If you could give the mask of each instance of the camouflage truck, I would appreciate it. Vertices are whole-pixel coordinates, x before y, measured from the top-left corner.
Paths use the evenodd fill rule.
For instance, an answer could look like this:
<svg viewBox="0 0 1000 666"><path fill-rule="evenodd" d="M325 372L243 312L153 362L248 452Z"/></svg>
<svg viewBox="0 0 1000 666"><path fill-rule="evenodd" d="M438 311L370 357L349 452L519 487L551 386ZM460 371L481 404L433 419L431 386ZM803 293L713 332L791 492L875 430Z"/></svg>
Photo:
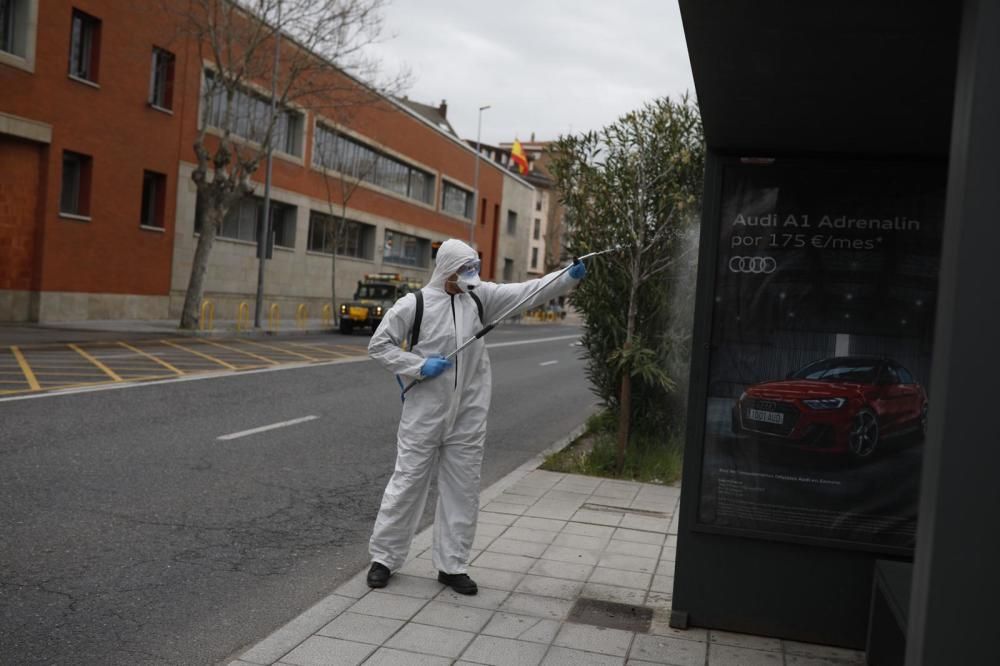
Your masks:
<svg viewBox="0 0 1000 666"><path fill-rule="evenodd" d="M422 282L396 273L374 273L365 275L363 280L358 281L357 288L352 300L341 304L339 308L339 330L345 334L352 334L355 328L367 328L374 331L381 321L384 314L400 297L422 288Z"/></svg>

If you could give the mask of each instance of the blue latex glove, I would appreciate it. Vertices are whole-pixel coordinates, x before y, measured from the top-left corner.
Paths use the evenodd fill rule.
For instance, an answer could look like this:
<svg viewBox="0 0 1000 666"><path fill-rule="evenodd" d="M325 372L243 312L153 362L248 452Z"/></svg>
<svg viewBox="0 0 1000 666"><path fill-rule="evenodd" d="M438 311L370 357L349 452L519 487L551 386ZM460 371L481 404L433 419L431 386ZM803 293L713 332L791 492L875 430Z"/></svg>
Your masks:
<svg viewBox="0 0 1000 666"><path fill-rule="evenodd" d="M442 374L445 370L453 365L452 361L446 359L440 356L435 356L427 358L421 368L421 376L427 378L432 378Z"/></svg>
<svg viewBox="0 0 1000 666"><path fill-rule="evenodd" d="M573 266L569 269L568 273L571 278L577 280L581 280L586 274L586 267L582 261L576 261Z"/></svg>

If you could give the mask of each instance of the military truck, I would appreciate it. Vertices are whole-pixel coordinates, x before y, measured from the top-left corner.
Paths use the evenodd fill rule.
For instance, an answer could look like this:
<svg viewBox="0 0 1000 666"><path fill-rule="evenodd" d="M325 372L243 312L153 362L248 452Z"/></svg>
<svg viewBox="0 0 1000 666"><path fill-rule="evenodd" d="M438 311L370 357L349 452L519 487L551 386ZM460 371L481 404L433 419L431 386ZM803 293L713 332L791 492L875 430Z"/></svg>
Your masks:
<svg viewBox="0 0 1000 666"><path fill-rule="evenodd" d="M364 279L357 282L357 289L352 300L339 306L339 330L345 334L352 334L355 328L369 328L372 332L379 325L385 312L401 297L421 288L423 282L395 273L367 273Z"/></svg>

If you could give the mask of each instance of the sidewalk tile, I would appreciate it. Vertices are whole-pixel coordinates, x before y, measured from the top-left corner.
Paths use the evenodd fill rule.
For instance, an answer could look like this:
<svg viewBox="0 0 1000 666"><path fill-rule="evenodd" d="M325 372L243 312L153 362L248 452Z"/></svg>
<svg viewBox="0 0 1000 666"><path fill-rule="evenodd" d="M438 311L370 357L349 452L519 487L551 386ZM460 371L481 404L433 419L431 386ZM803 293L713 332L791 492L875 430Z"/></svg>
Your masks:
<svg viewBox="0 0 1000 666"><path fill-rule="evenodd" d="M430 599L437 595L442 589L442 584L426 577L412 576L400 573L392 576L386 591L388 593L395 594L423 599Z"/></svg>
<svg viewBox="0 0 1000 666"><path fill-rule="evenodd" d="M597 565L599 558L598 552L560 546L549 546L542 555L542 559L578 564Z"/></svg>
<svg viewBox="0 0 1000 666"><path fill-rule="evenodd" d="M486 549L489 551L514 555L529 556L535 558L539 557L544 550L548 547L546 543L527 542L508 538L498 538Z"/></svg>
<svg viewBox="0 0 1000 666"><path fill-rule="evenodd" d="M630 651L630 657L656 663L664 663L679 666L704 666L707 658L707 644L702 642L690 641L654 635L637 635Z"/></svg>
<svg viewBox="0 0 1000 666"><path fill-rule="evenodd" d="M565 623L554 641L554 645L621 657L627 654L633 639L633 632L578 624Z"/></svg>
<svg viewBox="0 0 1000 666"><path fill-rule="evenodd" d="M612 538L617 540L642 543L650 544L660 546L664 544L665 538L663 534L652 532L647 532L622 528L617 528Z"/></svg>
<svg viewBox="0 0 1000 666"><path fill-rule="evenodd" d="M863 663L865 653L842 648L789 641L782 641L786 655L796 655L821 659L838 660L844 661L850 663Z"/></svg>
<svg viewBox="0 0 1000 666"><path fill-rule="evenodd" d="M504 600L509 596L510 592L506 590L492 589L480 586L477 595L466 595L460 594L449 588L444 590L435 601L460 605L489 610L495 610L500 607Z"/></svg>
<svg viewBox="0 0 1000 666"><path fill-rule="evenodd" d="M642 511L646 511L666 514L670 513L673 507L673 499L659 498L649 498L637 497L628 504L628 508Z"/></svg>
<svg viewBox="0 0 1000 666"><path fill-rule="evenodd" d="M539 497L505 492L495 498L494 501L506 504L517 504L529 506L535 503Z"/></svg>
<svg viewBox="0 0 1000 666"><path fill-rule="evenodd" d="M503 535L507 538L538 543L551 544L558 533L554 531L548 530L535 529L524 527L509 527Z"/></svg>
<svg viewBox="0 0 1000 666"><path fill-rule="evenodd" d="M555 487L561 489L579 489L591 493L605 481L601 478L576 475L566 475L563 479L558 482Z"/></svg>
<svg viewBox="0 0 1000 666"><path fill-rule="evenodd" d="M611 539L616 528L612 526L599 525L586 523L570 522L563 528L562 533L583 536L594 537L606 540Z"/></svg>
<svg viewBox="0 0 1000 666"><path fill-rule="evenodd" d="M729 632L712 629L709 633L709 642L713 645L718 644L764 651L782 651L780 639L747 634Z"/></svg>
<svg viewBox="0 0 1000 666"><path fill-rule="evenodd" d="M588 582L607 585L615 585L644 591L648 589L652 578L652 574L637 572L631 572L615 569L597 567L592 573Z"/></svg>
<svg viewBox="0 0 1000 666"><path fill-rule="evenodd" d="M618 526L624 518L624 514L610 511L600 511L588 509L580 509L572 516L572 520L576 522L589 523L600 525L613 526Z"/></svg>
<svg viewBox="0 0 1000 666"><path fill-rule="evenodd" d="M590 497L590 492L576 492L557 489L552 489L543 496L543 499L555 502L563 502L569 504L575 503L578 506L587 501Z"/></svg>
<svg viewBox="0 0 1000 666"><path fill-rule="evenodd" d="M513 590L523 577L523 573L486 568L473 565L468 567L468 575L482 588L492 588L500 590Z"/></svg>
<svg viewBox="0 0 1000 666"><path fill-rule="evenodd" d="M649 592L644 601L644 605L650 608L668 611L672 608L672 592Z"/></svg>
<svg viewBox="0 0 1000 666"><path fill-rule="evenodd" d="M484 523L480 522L477 527L476 534L477 536L482 535L496 537L501 535L510 527L509 526L490 523Z"/></svg>
<svg viewBox="0 0 1000 666"><path fill-rule="evenodd" d="M454 658L458 657L475 637L474 633L439 627L417 624L408 624L386 643L386 647L407 651Z"/></svg>
<svg viewBox="0 0 1000 666"><path fill-rule="evenodd" d="M785 654L785 666L851 666L863 664L865 663L863 659L846 661L838 659L829 659L792 654Z"/></svg>
<svg viewBox="0 0 1000 666"><path fill-rule="evenodd" d="M477 533L473 541L472 548L474 550L486 550L497 538L496 536L481 534Z"/></svg>
<svg viewBox="0 0 1000 666"><path fill-rule="evenodd" d="M412 622L446 628L472 632L478 632L489 620L492 614L491 610L456 604L443 601L434 601L430 603L413 618Z"/></svg>
<svg viewBox="0 0 1000 666"><path fill-rule="evenodd" d="M575 600L583 588L583 583L564 579L527 575L516 588L516 592L564 599Z"/></svg>
<svg viewBox="0 0 1000 666"><path fill-rule="evenodd" d="M501 606L501 610L512 613L530 615L555 619L564 619L568 614L574 602L566 600L520 593L512 593Z"/></svg>
<svg viewBox="0 0 1000 666"><path fill-rule="evenodd" d="M564 647L552 647L548 652L541 666L622 666L625 658L602 654L598 654L571 649Z"/></svg>
<svg viewBox="0 0 1000 666"><path fill-rule="evenodd" d="M661 556L661 560L672 561L676 561L676 547L664 547Z"/></svg>
<svg viewBox="0 0 1000 666"><path fill-rule="evenodd" d="M669 577L674 577L675 569L675 562L667 560L660 560L655 571L656 575L668 576Z"/></svg>
<svg viewBox="0 0 1000 666"><path fill-rule="evenodd" d="M529 569L528 573L535 575L545 576L580 581L586 581L589 577L594 567L587 564L578 564L563 562L552 560L539 560Z"/></svg>
<svg viewBox="0 0 1000 666"><path fill-rule="evenodd" d="M529 485L519 482L507 488L505 492L508 493L521 495L538 498L548 492L547 488Z"/></svg>
<svg viewBox="0 0 1000 666"><path fill-rule="evenodd" d="M506 554L490 552L484 552L473 561L474 566L509 571L514 571L523 573L529 570L536 560L532 558Z"/></svg>
<svg viewBox="0 0 1000 666"><path fill-rule="evenodd" d="M631 501L638 495L639 489L635 487L615 484L602 483L593 493L594 497Z"/></svg>
<svg viewBox="0 0 1000 666"><path fill-rule="evenodd" d="M372 590L366 584L367 568L353 577L348 581L342 585L336 590L336 594L357 599L363 597Z"/></svg>
<svg viewBox="0 0 1000 666"><path fill-rule="evenodd" d="M422 558L416 558L406 563L395 575L403 574L402 575L434 579L436 582L437 571L434 567L432 561Z"/></svg>
<svg viewBox="0 0 1000 666"><path fill-rule="evenodd" d="M544 470L535 470L526 475L519 483L527 485L531 485L545 487L551 487L567 476L563 474Z"/></svg>
<svg viewBox="0 0 1000 666"><path fill-rule="evenodd" d="M608 585L596 583L586 583L582 592L581 596L589 598L615 602L638 606L644 605L646 594L645 590L633 589L622 587L618 585Z"/></svg>
<svg viewBox="0 0 1000 666"><path fill-rule="evenodd" d="M670 524L670 520L633 515L629 514L624 516L620 524L620 527L631 529L663 533L667 532Z"/></svg>
<svg viewBox="0 0 1000 666"><path fill-rule="evenodd" d="M488 636L478 636L462 656L464 660L491 666L537 666L541 661L547 650L548 646L535 643Z"/></svg>
<svg viewBox="0 0 1000 666"><path fill-rule="evenodd" d="M317 632L319 635L353 641L381 645L404 624L404 620L391 619L345 612Z"/></svg>
<svg viewBox="0 0 1000 666"><path fill-rule="evenodd" d="M350 610L356 613L396 619L407 620L417 613L427 602L423 599L392 594L385 592L373 591L353 605Z"/></svg>
<svg viewBox="0 0 1000 666"><path fill-rule="evenodd" d="M655 613L650 628L650 634L675 638L700 642L708 642L708 632L706 629L693 627L684 630L676 629L670 627L665 615L662 621L658 620Z"/></svg>
<svg viewBox="0 0 1000 666"><path fill-rule="evenodd" d="M560 627L560 623L556 620L508 613L498 612L482 630L481 634L500 637L547 644L551 643Z"/></svg>
<svg viewBox="0 0 1000 666"><path fill-rule="evenodd" d="M530 517L536 517L560 520L566 520L572 517L577 511L579 505L562 502L554 503L542 501L528 508L523 514Z"/></svg>
<svg viewBox="0 0 1000 666"><path fill-rule="evenodd" d="M641 557L611 553L601 556L598 566L609 568L648 573L653 573L657 567L657 562L655 558Z"/></svg>
<svg viewBox="0 0 1000 666"><path fill-rule="evenodd" d="M780 652L762 651L726 645L710 644L708 652L708 666L783 666L784 662Z"/></svg>
<svg viewBox="0 0 1000 666"><path fill-rule="evenodd" d="M269 664L276 661L322 627L326 625L355 602L353 598L333 594L322 600L266 638L242 654L240 658L254 663Z"/></svg>
<svg viewBox="0 0 1000 666"><path fill-rule="evenodd" d="M674 582L674 578L670 576L654 575L650 589L651 592L655 592L672 593Z"/></svg>
<svg viewBox="0 0 1000 666"><path fill-rule="evenodd" d="M658 559L660 555L661 548L656 545L617 540L611 540L604 550L609 553L621 554Z"/></svg>
<svg viewBox="0 0 1000 666"><path fill-rule="evenodd" d="M601 551L608 544L608 540L599 537L585 536L564 532L553 540L553 545L577 549Z"/></svg>
<svg viewBox="0 0 1000 666"><path fill-rule="evenodd" d="M517 504L508 504L495 501L486 505L483 509L485 511L504 514L521 515L525 513L525 510L529 508L527 505Z"/></svg>
<svg viewBox="0 0 1000 666"><path fill-rule="evenodd" d="M372 645L318 636L312 636L288 654L282 658L282 662L296 666L356 666L364 661L370 654L376 650L376 646Z"/></svg>
<svg viewBox="0 0 1000 666"><path fill-rule="evenodd" d="M452 659L386 648L379 648L368 660L364 662L364 666L448 666L452 663Z"/></svg>
<svg viewBox="0 0 1000 666"><path fill-rule="evenodd" d="M677 534L668 534L665 541L664 545L668 547L675 548L676 550L677 544Z"/></svg>
<svg viewBox="0 0 1000 666"><path fill-rule="evenodd" d="M526 516L521 516L512 525L516 527L523 527L531 529L546 530L556 532L561 531L566 525L566 520L559 520Z"/></svg>
<svg viewBox="0 0 1000 666"><path fill-rule="evenodd" d="M516 516L512 516L511 514L503 514L486 511L481 509L479 514L478 521L481 524L495 524L505 526L509 526L516 520Z"/></svg>

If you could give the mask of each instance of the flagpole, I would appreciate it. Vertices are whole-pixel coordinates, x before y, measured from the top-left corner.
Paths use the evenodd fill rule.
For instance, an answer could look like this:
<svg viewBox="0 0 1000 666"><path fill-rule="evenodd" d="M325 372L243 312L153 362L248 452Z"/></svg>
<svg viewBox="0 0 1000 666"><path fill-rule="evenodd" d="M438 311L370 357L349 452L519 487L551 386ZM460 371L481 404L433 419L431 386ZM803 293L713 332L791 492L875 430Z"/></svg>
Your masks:
<svg viewBox="0 0 1000 666"><path fill-rule="evenodd" d="M489 105L479 107L478 116L476 148L474 171L473 214L472 223L470 229L470 246L475 247L475 232L478 219L479 203L479 192L478 188L480 155L480 146L482 118L482 112L492 107Z"/></svg>

